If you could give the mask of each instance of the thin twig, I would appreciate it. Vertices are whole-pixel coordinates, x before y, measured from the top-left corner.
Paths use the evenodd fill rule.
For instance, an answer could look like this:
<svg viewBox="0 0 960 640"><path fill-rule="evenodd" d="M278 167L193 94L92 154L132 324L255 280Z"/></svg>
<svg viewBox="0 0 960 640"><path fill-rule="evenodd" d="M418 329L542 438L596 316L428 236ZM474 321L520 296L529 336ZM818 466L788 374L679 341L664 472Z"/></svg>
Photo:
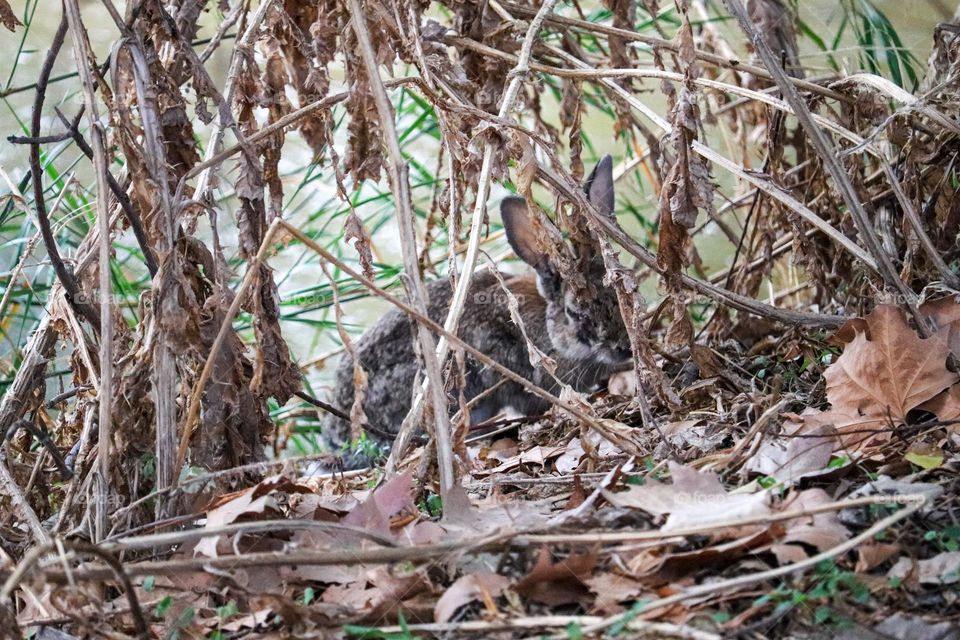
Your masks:
<svg viewBox="0 0 960 640"><path fill-rule="evenodd" d="M95 330L100 330L100 319L96 308L80 299L80 289L74 276L64 264L51 228L45 202L43 182L43 172L40 161L39 143L31 143L29 158L34 194L34 205L37 216L37 220L49 258L55 272L67 295L67 300L88 320ZM64 13L51 42L38 78L31 117L31 136L35 141L40 135L42 112L47 86L53 66L63 45L68 27L67 15ZM84 67L82 59L78 58L80 66Z"/></svg>
<svg viewBox="0 0 960 640"><path fill-rule="evenodd" d="M926 498L921 495L905 495L901 496L884 496L886 503L909 505L886 517L858 535L841 544L801 561L764 571L742 575L731 579L715 581L686 589L676 594L644 603L640 612L656 610L694 598L698 598L720 592L729 592L745 586L784 576L813 567L826 560L830 560L867 542L896 523L912 515L926 504ZM608 628L623 619L623 614L607 618L599 623L582 628L584 634L592 634ZM631 611L631 615L636 615L638 611ZM566 636L553 636L558 639Z"/></svg>
<svg viewBox="0 0 960 640"><path fill-rule="evenodd" d="M563 16L552 15L547 18L548 24L564 27L572 27L592 33L598 33L609 36L614 36L623 40L642 43L655 48L678 52L680 47L677 42L628 30ZM754 65L735 58L730 58L696 49L692 52L699 60L725 68L763 78L771 79L771 73L760 66ZM816 83L797 78L790 78L794 85L803 90L833 99L848 102L853 102L852 98ZM536 12L531 7L505 2L501 4L513 13L524 16L532 16Z"/></svg>
<svg viewBox="0 0 960 640"><path fill-rule="evenodd" d="M110 188L117 200L132 230L143 255L145 263L151 276L155 276L159 270L156 258L139 216L132 204L128 195L111 173L108 173L107 179ZM76 122L72 122L56 107L55 111L63 124L67 127L71 137L80 150L91 160L93 160L93 150L80 132Z"/></svg>
<svg viewBox="0 0 960 640"><path fill-rule="evenodd" d="M113 317L111 311L111 279L110 264L111 242L106 153L104 132L99 117L99 111L95 94L95 83L91 67L95 67L84 27L81 18L77 0L65 0L65 7L74 45L74 53L79 69L86 109L90 122L91 146L93 150L97 187L97 211L99 235L100 357L99 365L101 382L98 399L99 409L98 431L99 435L97 499L95 506L95 540L100 540L107 535L109 496L110 492L109 477L111 466L111 424L113 361Z"/></svg>
<svg viewBox="0 0 960 640"><path fill-rule="evenodd" d="M397 219L403 263L412 307L425 316L427 312L427 295L419 270L414 223L415 217L410 194L409 167L402 154L391 105L378 70L377 60L360 0L348 0L352 16L351 23L358 40L370 88L372 92L390 160L388 171L397 211ZM418 324L418 335L426 383L429 387L435 422L434 437L436 444L441 499L445 502L456 481L446 396L439 363L444 360L444 352L438 348L428 328ZM415 428L418 420L407 420L397 436L391 456L396 452L402 454L407 440ZM469 271L463 277L469 281Z"/></svg>

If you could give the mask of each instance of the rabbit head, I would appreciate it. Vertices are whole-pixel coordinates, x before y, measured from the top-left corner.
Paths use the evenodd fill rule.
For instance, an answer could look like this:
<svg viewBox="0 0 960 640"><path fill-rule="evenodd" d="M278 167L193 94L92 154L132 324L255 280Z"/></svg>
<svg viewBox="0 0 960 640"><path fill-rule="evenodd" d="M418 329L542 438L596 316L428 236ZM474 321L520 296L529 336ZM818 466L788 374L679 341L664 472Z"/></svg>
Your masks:
<svg viewBox="0 0 960 640"><path fill-rule="evenodd" d="M593 238L572 245L559 240L553 255L563 254L572 257L575 273L564 276L557 260L538 238L536 225L545 226L543 237L561 238L559 231L540 215L535 222L524 198L511 196L501 202L501 214L508 242L517 256L533 268L536 274L538 291L546 303L546 325L550 340L560 356L577 361L593 360L610 365L622 364L631 357L629 338L620 313L617 297L613 287L603 285L605 269L598 242ZM614 195L611 158L608 154L599 162L588 178L584 188L590 202L601 214L614 215Z"/></svg>

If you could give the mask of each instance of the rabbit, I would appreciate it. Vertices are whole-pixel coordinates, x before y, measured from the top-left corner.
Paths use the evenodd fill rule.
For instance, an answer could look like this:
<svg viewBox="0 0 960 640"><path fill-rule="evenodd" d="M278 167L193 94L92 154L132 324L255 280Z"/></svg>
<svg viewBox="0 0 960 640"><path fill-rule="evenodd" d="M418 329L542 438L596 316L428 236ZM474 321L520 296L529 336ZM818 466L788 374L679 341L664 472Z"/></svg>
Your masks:
<svg viewBox="0 0 960 640"><path fill-rule="evenodd" d="M631 368L632 358L629 339L613 288L602 285L605 269L596 239L562 247L572 254L587 287L574 287L563 278L553 259L539 248L525 199L513 195L502 200L500 209L507 240L516 256L533 268L535 276L500 275L518 301L520 315L530 340L557 363L554 375L579 391L590 391L614 373ZM362 405L367 418L366 435L381 453L388 448L410 408L418 365L413 346L414 322L396 308L386 314L354 344L369 381ZM458 335L467 343L541 388L556 393L559 385L547 371L531 364L523 334L511 317L505 294L494 272L478 271L472 278L468 297L459 325ZM509 380L488 393L470 409L470 424L478 424L509 408L523 415L544 412L550 405ZM332 453L341 454L344 469L369 465L378 455L368 447L350 453L350 423L331 414L321 435ZM592 205L604 214L614 215L612 160L608 154L595 167L583 187ZM466 356L464 395L468 402L501 382L501 375ZM332 404L347 414L354 400L353 359L345 353L337 369ZM440 325L445 321L453 293L450 281L442 280L428 284L428 316ZM450 410L455 411L459 404L451 397Z"/></svg>

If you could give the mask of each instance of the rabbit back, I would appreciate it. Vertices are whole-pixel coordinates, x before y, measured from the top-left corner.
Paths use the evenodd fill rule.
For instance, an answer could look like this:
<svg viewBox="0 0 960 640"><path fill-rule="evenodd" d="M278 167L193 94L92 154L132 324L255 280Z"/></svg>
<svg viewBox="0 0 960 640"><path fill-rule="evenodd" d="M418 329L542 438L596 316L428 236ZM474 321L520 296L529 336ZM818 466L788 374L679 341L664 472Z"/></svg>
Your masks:
<svg viewBox="0 0 960 640"><path fill-rule="evenodd" d="M388 312L354 343L354 347L369 381L362 404L369 426L366 436L382 448L390 443L411 406L418 364L414 348L414 322L400 310L395 309ZM470 345L533 383L551 390L557 385L544 371L531 366L525 339L510 315L507 297L494 274L484 271L474 275L457 334ZM517 300L526 331L538 348L549 354L552 348L545 324L545 303L538 293L533 277L513 277L502 273L502 278ZM508 406L522 413L535 413L547 409L547 403L526 392L518 383L508 381L500 385L470 409L471 423L477 423L492 417ZM464 397L469 401L500 382L501 375L466 354ZM346 352L337 367L333 405L348 414L354 401L353 358ZM442 280L428 284L428 316L434 321L442 324L448 312L453 293L450 281ZM323 431L323 438L331 452L344 452L350 442L350 424L346 421L330 414ZM455 391L451 391L448 407L452 414L459 408ZM356 464L369 462L361 455ZM354 466L348 456L347 465Z"/></svg>

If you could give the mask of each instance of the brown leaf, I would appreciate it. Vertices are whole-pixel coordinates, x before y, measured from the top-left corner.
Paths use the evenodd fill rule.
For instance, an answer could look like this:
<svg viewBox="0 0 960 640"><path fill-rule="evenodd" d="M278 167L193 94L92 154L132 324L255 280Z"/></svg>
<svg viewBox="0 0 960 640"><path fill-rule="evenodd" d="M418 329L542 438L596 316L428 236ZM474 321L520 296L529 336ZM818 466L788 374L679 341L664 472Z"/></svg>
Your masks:
<svg viewBox="0 0 960 640"><path fill-rule="evenodd" d="M22 26L22 24L14 13L6 0L0 0L0 21L9 31L14 32L17 26Z"/></svg>
<svg viewBox="0 0 960 640"><path fill-rule="evenodd" d="M901 550L898 544L873 543L861 545L857 549L858 559L854 570L859 573L867 573L895 555Z"/></svg>
<svg viewBox="0 0 960 640"><path fill-rule="evenodd" d="M937 327L939 333L945 333L947 337L947 342L950 352L960 357L960 305L952 295L940 299L923 303L919 309L921 313L929 317Z"/></svg>
<svg viewBox="0 0 960 640"><path fill-rule="evenodd" d="M218 528L237 521L248 519L253 516L261 516L268 512L275 512L277 508L277 503L271 491L265 491L261 485L275 486L265 480L264 483L240 492L234 497L207 511L205 528L210 529ZM194 548L194 552L211 557L218 557L218 544L222 536L203 537Z"/></svg>
<svg viewBox="0 0 960 640"><path fill-rule="evenodd" d="M888 571L888 576L904 579L915 577L920 584L941 585L960 582L960 552L943 552L932 558L915 561L909 558L902 558Z"/></svg>
<svg viewBox="0 0 960 640"><path fill-rule="evenodd" d="M373 259L371 247L371 240L364 227L362 222L354 210L351 210L344 227L344 240L347 242L353 241L353 245L358 254L362 270L364 276L371 280L375 279L373 267Z"/></svg>
<svg viewBox="0 0 960 640"><path fill-rule="evenodd" d="M954 385L935 396L931 399L918 407L934 414L941 421L952 421L960 419L960 385ZM954 431L960 430L960 423L947 426L949 430Z"/></svg>
<svg viewBox="0 0 960 640"><path fill-rule="evenodd" d="M617 613L623 609L619 603L636 601L638 595L647 590L641 582L632 578L612 573L600 573L585 582L596 596L594 608L609 614Z"/></svg>
<svg viewBox="0 0 960 640"><path fill-rule="evenodd" d="M520 595L549 606L556 606L582 602L589 592L584 581L588 580L596 563L596 555L592 553L585 555L573 554L554 564L549 550L541 548L536 563L529 573L518 581L514 588Z"/></svg>
<svg viewBox="0 0 960 640"><path fill-rule="evenodd" d="M813 429L801 431L799 427L787 430L785 438L766 441L748 463L747 469L775 478L782 483L794 483L807 475L822 470L829 462L837 442L835 429L828 425L816 425Z"/></svg>
<svg viewBox="0 0 960 640"><path fill-rule="evenodd" d="M778 543L771 547L781 564L805 559L808 555L800 545L812 547L818 551L824 551L842 543L850 537L850 533L840 522L836 512L830 511L791 519L784 523L785 534ZM793 495L779 506L779 511L805 510L833 501L823 489L810 489Z"/></svg>
<svg viewBox="0 0 960 640"><path fill-rule="evenodd" d="M956 381L958 376L946 369L947 335L942 332L923 340L908 325L902 312L893 305L880 305L865 320L871 337L860 331L848 345L839 359L825 371L828 398L834 409L847 414L869 416L884 416L890 414L895 420L904 421L907 413L933 397Z"/></svg>
<svg viewBox="0 0 960 640"><path fill-rule="evenodd" d="M412 471L408 471L389 480L375 489L369 497L349 513L342 521L343 523L367 529L388 537L392 536L390 521L401 514L417 513L412 494Z"/></svg>
<svg viewBox="0 0 960 640"><path fill-rule="evenodd" d="M434 610L434 616L437 623L444 623L451 619L458 609L469 603L498 597L509 585L510 579L491 572L479 572L462 576L452 584L447 589L437 601Z"/></svg>

